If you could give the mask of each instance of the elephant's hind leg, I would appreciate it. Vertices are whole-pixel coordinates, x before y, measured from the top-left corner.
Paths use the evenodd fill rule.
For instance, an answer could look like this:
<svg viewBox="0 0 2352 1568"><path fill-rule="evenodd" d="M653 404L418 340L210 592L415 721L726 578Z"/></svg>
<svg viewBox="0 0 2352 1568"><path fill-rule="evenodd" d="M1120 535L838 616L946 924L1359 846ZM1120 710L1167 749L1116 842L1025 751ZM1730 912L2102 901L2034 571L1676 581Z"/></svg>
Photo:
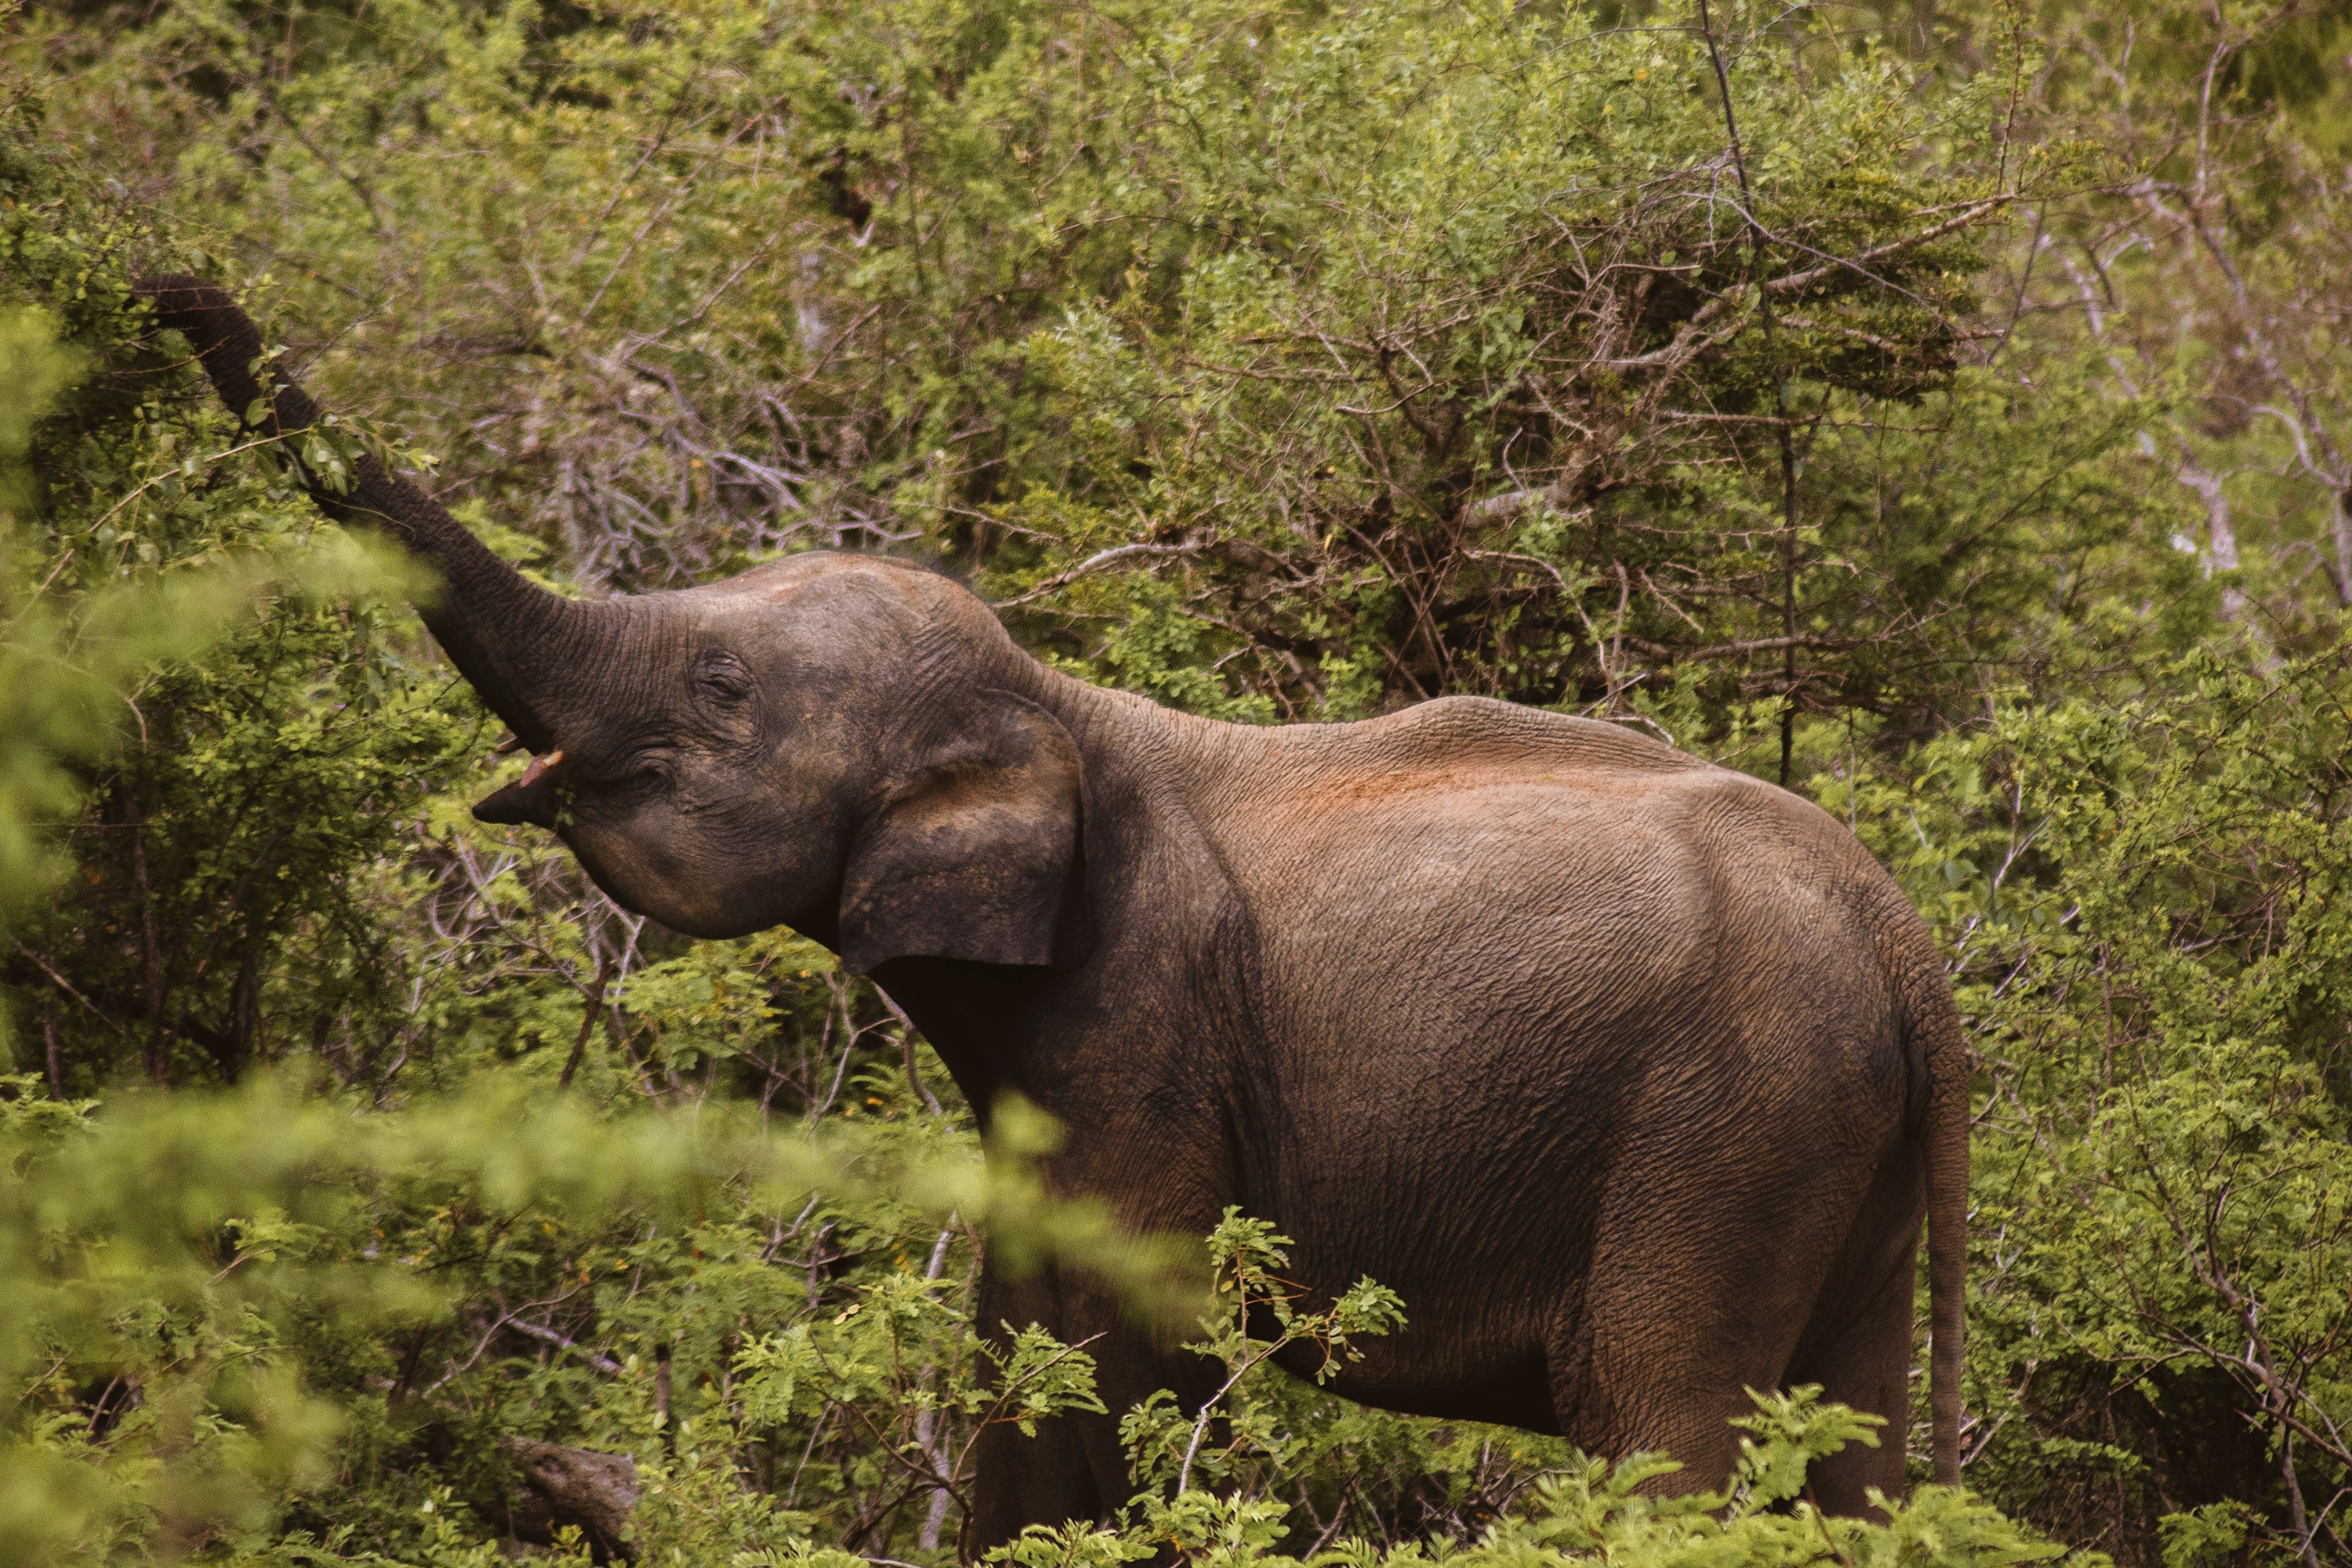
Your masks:
<svg viewBox="0 0 2352 1568"><path fill-rule="evenodd" d="M1706 1490L1722 1483L1736 1459L1738 1434L1727 1423L1747 1405L1723 1398L1723 1388L1739 1389L1738 1376L1689 1377L1696 1363L1695 1347L1654 1340L1642 1344L1620 1341L1601 1347L1598 1356L1587 1352L1596 1347L1562 1345L1555 1351L1552 1380L1556 1426L1569 1440L1590 1454L1621 1461L1639 1453L1664 1453L1681 1464L1679 1470L1653 1479L1642 1489L1653 1495L1675 1496Z"/></svg>
<svg viewBox="0 0 2352 1568"><path fill-rule="evenodd" d="M1867 1490L1874 1487L1893 1500L1905 1490L1906 1440L1910 1419L1916 1249L1924 1191L1916 1151L1906 1142L1884 1160L1846 1243L1826 1281L1783 1380L1785 1386L1820 1384L1823 1398L1885 1418L1877 1448L1854 1444L1814 1466L1809 1477L1814 1500L1825 1510L1847 1516L1868 1512Z"/></svg>
<svg viewBox="0 0 2352 1568"><path fill-rule="evenodd" d="M1683 1467L1645 1489L1667 1496L1721 1487L1733 1468L1742 1434L1728 1423L1754 1409L1746 1390L1774 1386L1793 1345L1816 1279L1748 1248L1713 1248L1700 1243L1676 1258L1660 1248L1627 1264L1616 1280L1595 1280L1579 1323L1564 1323L1549 1352L1557 1422L1563 1435L1588 1452L1620 1459L1637 1452L1666 1452Z"/></svg>
<svg viewBox="0 0 2352 1568"><path fill-rule="evenodd" d="M1748 1391L1780 1387L1853 1228L1853 1201L1838 1202L1839 1171L1822 1172L1822 1141L1800 1130L1772 1140L1729 1143L1702 1165L1680 1144L1665 1137L1620 1166L1600 1223L1581 1309L1559 1324L1549 1345L1555 1404L1563 1434L1589 1452L1614 1457L1664 1449L1685 1468L1653 1485L1660 1492L1694 1492L1719 1488L1730 1475L1743 1434L1728 1423L1755 1410ZM1871 1167L1854 1159L1852 1194Z"/></svg>

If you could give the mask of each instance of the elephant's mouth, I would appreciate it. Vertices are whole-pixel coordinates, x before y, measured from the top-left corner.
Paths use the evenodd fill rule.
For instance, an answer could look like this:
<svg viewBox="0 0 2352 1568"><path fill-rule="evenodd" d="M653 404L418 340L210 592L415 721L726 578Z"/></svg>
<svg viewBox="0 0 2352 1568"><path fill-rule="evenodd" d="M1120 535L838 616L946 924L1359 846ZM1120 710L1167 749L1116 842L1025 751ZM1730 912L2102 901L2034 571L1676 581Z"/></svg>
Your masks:
<svg viewBox="0 0 2352 1568"><path fill-rule="evenodd" d="M499 825L530 825L551 828L556 826L564 785L553 780L554 771L564 758L560 748L534 757L521 776L478 803L472 809L477 821Z"/></svg>

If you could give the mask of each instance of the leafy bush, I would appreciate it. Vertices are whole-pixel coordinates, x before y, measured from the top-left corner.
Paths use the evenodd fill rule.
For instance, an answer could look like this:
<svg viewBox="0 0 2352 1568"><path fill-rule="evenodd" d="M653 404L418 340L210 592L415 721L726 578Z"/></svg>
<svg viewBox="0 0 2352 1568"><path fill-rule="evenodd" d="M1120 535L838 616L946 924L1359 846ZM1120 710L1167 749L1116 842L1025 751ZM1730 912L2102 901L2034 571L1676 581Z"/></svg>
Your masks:
<svg viewBox="0 0 2352 1568"><path fill-rule="evenodd" d="M1990 1088L1977 1138L1970 1404L1977 1415L1975 1476L2032 1517L2114 1532L2159 1514L2179 1562L2222 1541L2306 1542L2352 1478L2352 1393L2343 1345L2352 1328L2352 1163L2347 910L2336 892L2352 872L2345 771L2352 675L2341 648L2284 665L2242 647L2199 651L2163 673L2157 698L2011 708L1983 730L1927 749L1910 780L1864 782L1853 808L1882 854L1903 868L1952 948Z"/></svg>
<svg viewBox="0 0 2352 1568"><path fill-rule="evenodd" d="M650 1562L814 1562L870 1532L876 1499L953 1498L958 1457L979 1426L1095 1407L1090 1358L1032 1328L999 1356L982 1350L943 1267L961 1227L951 1218L919 1268L913 1256L875 1271L839 1311L811 1310L808 1275L775 1266L775 1239L823 1205L872 1224L889 1213L968 1215L1065 1265L1107 1269L1164 1306L1195 1300L1150 1254L1114 1237L1097 1215L1044 1202L1020 1171L1018 1145L992 1171L959 1159L908 1162L886 1138L811 1143L709 1108L684 1127L648 1110L605 1116L486 1083L460 1097L383 1113L266 1079L232 1096L129 1096L102 1110L36 1098L26 1077L0 1101L0 1146L13 1173L0 1211L0 1384L16 1391L0 1439L0 1539L6 1562L205 1552L229 1561L485 1561L446 1484L357 1506L350 1486L404 1440L473 1451L476 1485L514 1485L511 1449L500 1445L524 1410L636 1456L642 1496L628 1544ZM1825 1520L1802 1500L1805 1464L1851 1441L1877 1442L1874 1420L1816 1403L1816 1390L1759 1398L1753 1438L1725 1494L1667 1502L1640 1494L1672 1462L1645 1455L1611 1464L1507 1431L1433 1433L1430 1423L1339 1413L1334 1401L1276 1372L1272 1352L1288 1344L1350 1354L1350 1341L1402 1326L1393 1293L1364 1280L1328 1311L1307 1311L1280 1278L1285 1237L1230 1214L1209 1243L1215 1304L1198 1346L1233 1369L1221 1393L1196 1416L1162 1394L1121 1426L1142 1489L1126 1524L1040 1529L1000 1554L1016 1563L1137 1561L1168 1547L1198 1561L1291 1563L1278 1549L1302 1521L1361 1482L1368 1458L1422 1466L1465 1522L1480 1537L1466 1553L1503 1560L1903 1562L1986 1564L2061 1555L1959 1494L1929 1488L1880 1521ZM422 1387L420 1357L401 1352L488 1296L500 1304L464 1362ZM1409 1563L1423 1543L1339 1535L1335 1510L1309 1553L1323 1563ZM1517 1472L1502 1500L1508 1511L1463 1520L1481 1483L1491 1489L1498 1449ZM745 1486L745 1461L798 1454L792 1485ZM484 1364L503 1332L540 1342L537 1367ZM466 1499L494 1521L506 1500L495 1491ZM1270 1341L1244 1331L1254 1311L1280 1326ZM851 1441L819 1447L829 1423L854 1426Z"/></svg>
<svg viewBox="0 0 2352 1568"><path fill-rule="evenodd" d="M0 1149L12 1173L0 1210L0 1277L6 1292L0 1382L16 1392L0 1435L0 1537L23 1563L114 1548L176 1554L214 1540L256 1549L307 1524L329 1548L384 1531L410 1545L446 1531L422 1517L373 1517L327 1484L370 1469L401 1441L474 1453L484 1483L501 1481L499 1405L546 1402L603 1442L681 1456L654 1492L687 1512L666 1527L656 1505L646 1527L702 1542L693 1493L732 1468L711 1427L739 1443L855 1412L866 1421L953 1406L968 1422L1033 1419L1091 1396L1087 1357L1032 1334L993 1378L938 1268L964 1230L950 1217L924 1274L885 1268L812 1341L812 1272L776 1266L778 1247L822 1205L856 1216L869 1239L958 1215L1025 1243L1035 1255L1123 1279L1144 1301L1181 1296L1171 1258L1118 1237L1094 1208L1047 1202L1020 1163L1033 1122L1011 1116L992 1170L957 1150L913 1152L887 1135L812 1143L712 1106L683 1124L648 1110L608 1116L494 1082L388 1114L267 1078L233 1095L129 1096L100 1108L37 1098L26 1076L0 1102ZM506 1332L557 1351L534 1371L481 1357ZM776 1509L744 1500L728 1538L747 1547L781 1526ZM471 1353L433 1369L418 1354L430 1336L457 1327ZM913 1388L910 1362L945 1348L941 1385ZM585 1312L595 1332L578 1342L556 1327ZM405 1515L439 1496L429 1487L393 1510ZM499 1303L490 1321L464 1321L485 1300ZM476 1494L493 1518L503 1499Z"/></svg>
<svg viewBox="0 0 2352 1568"><path fill-rule="evenodd" d="M969 1321L977 1245L1168 1278L1019 1175L1020 1117L992 1172L952 1083L884 998L790 934L691 944L608 905L544 841L484 830L463 805L517 765L391 595L394 568L326 525L149 338L123 285L135 269L200 270L239 287L359 439L395 447L496 547L572 592L691 582L808 544L900 550L963 574L1061 667L1221 718L1348 719L1440 691L1479 691L1632 723L1812 794L1895 868L1942 937L1980 1054L1967 1479L1865 1522L1813 1516L1800 1462L1874 1433L1793 1392L1763 1400L1734 1490L1689 1507L1638 1495L1659 1458L1577 1457L1533 1436L1362 1411L1271 1369L1231 1314L1201 1331L1236 1376L1209 1423L1154 1402L1126 1416L1147 1494L1118 1526L1033 1534L1014 1561L2013 1562L2072 1547L2166 1568L2345 1557L2352 1363L2347 1353L2344 604L2352 600L2344 370L2342 9L1958 5L1909 18L1729 7L903 4L884 6L74 0L12 16L0 208L0 1017L19 1070L0 1089L0 1560L490 1563L522 1528L575 1562L615 1544L521 1512L535 1441L630 1457L646 1561L945 1563L976 1426L1091 1399L1083 1349L1025 1336L1000 1366ZM1411 1310L1367 1282L1336 1318L1286 1301L1274 1234L1237 1215L1211 1244L1225 1283L1333 1355Z"/></svg>

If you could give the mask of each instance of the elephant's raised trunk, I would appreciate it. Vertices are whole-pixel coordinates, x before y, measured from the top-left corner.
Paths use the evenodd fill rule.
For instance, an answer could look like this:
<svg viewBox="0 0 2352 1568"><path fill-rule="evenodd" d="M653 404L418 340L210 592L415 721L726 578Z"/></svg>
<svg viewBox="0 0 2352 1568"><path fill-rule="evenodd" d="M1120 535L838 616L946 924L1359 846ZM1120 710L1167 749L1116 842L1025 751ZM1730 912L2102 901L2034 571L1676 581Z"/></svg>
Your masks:
<svg viewBox="0 0 2352 1568"><path fill-rule="evenodd" d="M258 372L263 344L254 322L226 291L192 277L167 275L140 279L134 290L152 303L161 326L180 331L194 348L216 392L250 433L279 439L276 448L322 510L339 521L359 521L382 528L437 567L445 589L438 602L418 605L425 623L464 676L530 751L542 752L554 744L552 702L570 664L593 637L591 625L604 606L565 600L528 582L415 485L390 472L372 452L358 458L348 489L331 489L299 458L299 437L321 418L319 405L289 379L271 376L274 391L266 395Z"/></svg>

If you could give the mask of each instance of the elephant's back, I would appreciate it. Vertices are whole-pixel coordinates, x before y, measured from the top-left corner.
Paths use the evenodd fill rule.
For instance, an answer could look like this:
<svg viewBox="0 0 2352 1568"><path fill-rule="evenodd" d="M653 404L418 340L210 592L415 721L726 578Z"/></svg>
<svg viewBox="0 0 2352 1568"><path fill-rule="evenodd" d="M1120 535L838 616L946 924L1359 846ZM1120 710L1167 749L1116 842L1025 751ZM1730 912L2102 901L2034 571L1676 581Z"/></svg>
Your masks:
<svg viewBox="0 0 2352 1568"><path fill-rule="evenodd" d="M1411 952L1442 950L1454 991L1482 974L1507 987L1526 977L1559 994L1563 966L1608 973L1628 1002L1752 965L1791 972L1858 961L1875 968L1874 928L1883 921L1894 884L1850 833L1809 801L1620 727L1479 699L1444 699L1366 723L1258 732L1281 739L1223 773L1206 799L1208 825L1265 942L1320 965L1412 973Z"/></svg>
<svg viewBox="0 0 2352 1568"><path fill-rule="evenodd" d="M1843 827L1797 796L1618 730L1492 704L1465 704L1379 734L1366 766L1318 757L1312 767L1269 767L1255 799L1220 815L1214 827L1258 946L1254 969L1283 1117L1346 1131L1366 1150L1322 1179L1416 1181L1415 1165L1472 1138L1500 1154L1480 1163L1507 1184L1529 1170L1614 1157L1609 1142L1636 1136L1644 1105L1706 1126L1748 1121L1788 1137L1877 1146L1899 1121L1908 1088L1901 1039L1901 983L1884 961L1883 931L1892 882Z"/></svg>

